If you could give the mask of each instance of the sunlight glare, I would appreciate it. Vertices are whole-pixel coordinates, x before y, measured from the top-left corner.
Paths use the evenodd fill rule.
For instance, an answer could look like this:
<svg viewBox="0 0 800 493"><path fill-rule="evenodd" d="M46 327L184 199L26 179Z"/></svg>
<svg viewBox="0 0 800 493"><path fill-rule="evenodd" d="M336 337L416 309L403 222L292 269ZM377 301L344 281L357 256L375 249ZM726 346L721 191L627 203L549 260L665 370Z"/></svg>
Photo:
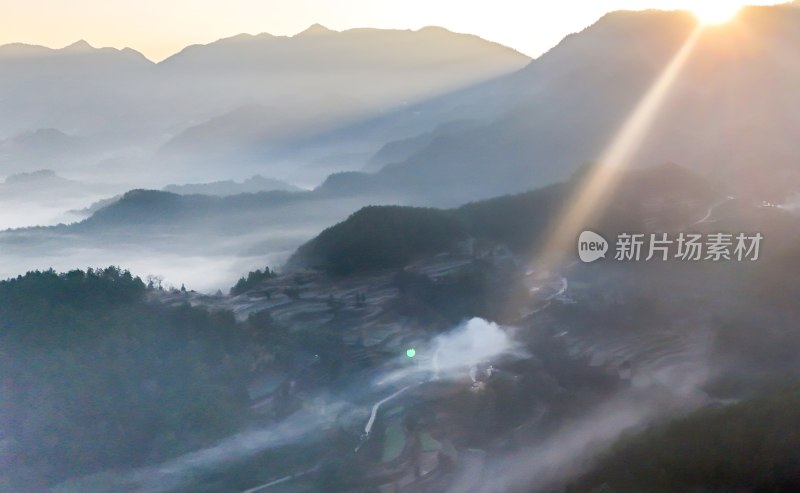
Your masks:
<svg viewBox="0 0 800 493"><path fill-rule="evenodd" d="M701 23L707 25L711 25L722 24L728 22L734 18L744 6L744 4L736 1L726 0L706 0L708 1L698 2L691 9Z"/></svg>

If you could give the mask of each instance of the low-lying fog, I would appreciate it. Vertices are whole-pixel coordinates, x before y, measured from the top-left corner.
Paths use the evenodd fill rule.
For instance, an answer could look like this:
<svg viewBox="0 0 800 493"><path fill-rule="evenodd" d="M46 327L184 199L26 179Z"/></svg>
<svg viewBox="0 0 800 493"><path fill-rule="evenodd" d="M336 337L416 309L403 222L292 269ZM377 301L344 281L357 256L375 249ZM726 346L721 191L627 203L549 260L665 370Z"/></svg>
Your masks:
<svg viewBox="0 0 800 493"><path fill-rule="evenodd" d="M44 237L40 232L16 233L13 238L0 239L3 254L0 258L0 278L14 277L28 271L53 269L60 272L76 269L114 265L120 266L145 279L150 276L157 277L165 288L184 286L202 292L227 291L243 274L266 266L275 267L281 265L299 244L316 234L318 228L310 226L304 229L295 229L272 236L265 232L264 236L239 237L226 239L218 237L196 238L194 247L188 244L192 240L184 238L144 238L139 243L115 241L104 245L102 240L98 241L68 235L48 234Z"/></svg>
<svg viewBox="0 0 800 493"><path fill-rule="evenodd" d="M110 184L93 181L80 181L66 178L51 170L39 170L31 172L21 173L7 176L0 185L0 230L38 226L49 226L63 223L67 224L79 221L87 217L88 213L85 209L94 203L114 196L127 190L131 187L125 183Z"/></svg>
<svg viewBox="0 0 800 493"><path fill-rule="evenodd" d="M124 218L114 224L79 233L73 228L44 229L39 227L77 224L132 189L163 190L182 195L197 194L220 197L277 190L301 193L317 185L331 172L349 168L361 168L369 153L327 165L316 164L311 154L327 155L336 149L331 146L307 152L302 159L271 160L257 167L216 165L208 169L198 163L192 167L160 170L157 159L109 161L105 165L36 170L7 175L0 183L0 278L14 277L31 270L54 269L58 271L114 265L124 268L143 278L154 276L162 279L165 287L181 287L207 292L225 291L247 272L267 266L275 269L301 244L365 205L403 203L394 199L357 197L323 200L300 201L296 204L257 205L258 211L231 209L225 214L206 219L204 211L189 211L191 225L176 221L162 228L127 222ZM157 224L163 212L154 206L147 212ZM381 145L377 141L364 144L373 151Z"/></svg>
<svg viewBox="0 0 800 493"><path fill-rule="evenodd" d="M372 420L369 407L373 400L381 403L388 400L384 396L400 386L406 388L417 387L435 379L468 379L470 367L499 358L527 358L521 343L514 339L515 330L478 318L474 318L424 342L419 346L421 359L410 362L403 356L385 366L371 370L373 383L368 386L355 386L341 395L319 395L313 399L318 405L301 410L282 421L262 428L245 430L219 442L214 446L184 455L163 464L138 470L120 477L107 477L73 481L64 485L56 491L71 492L78 488L89 493L106 493L111 483L116 491L132 488L141 493L166 493L186 488L192 480L216 469L254 456L265 451L293 444L317 442L324 437L323 431L330 427L359 428L364 423ZM97 487L92 484L96 479L105 484ZM356 406L353 402L364 402L366 406ZM395 385L387 385L391 380Z"/></svg>
<svg viewBox="0 0 800 493"><path fill-rule="evenodd" d="M167 223L131 224L124 220L118 222L112 220L85 230L74 227L39 228L0 232L0 278L16 277L28 271L53 269L59 272L90 267L120 266L145 279L150 276L157 277L165 288L182 286L202 292L228 291L238 279L250 271L267 267L278 269L297 247L327 227L338 222L365 205L381 203L378 198L356 197L348 199L329 199L270 205L255 204L254 208L240 212L230 212L225 208L207 216L188 210L188 215Z"/></svg>
<svg viewBox="0 0 800 493"><path fill-rule="evenodd" d="M145 249L136 247L131 249L65 248L30 256L18 251L4 254L0 260L0 277L5 278L15 277L28 271L53 269L60 272L81 268L119 265L145 280L151 277L158 278L164 288L180 288L182 284L187 288L203 292L214 292L219 289L226 293L228 289L234 285L238 279L250 271L269 266L281 265L292 250L276 251L270 254L253 256L203 255L185 255Z"/></svg>
<svg viewBox="0 0 800 493"><path fill-rule="evenodd" d="M122 474L110 473L70 481L55 489L60 492L106 493L112 491L133 491L151 493L165 493L184 490L199 478L246 460L266 451L291 445L316 443L325 439L325 430L334 427L357 431L367 423L367 432L375 418L377 407L390 402L403 393L440 379L467 383L475 366L503 360L531 358L520 339L518 328L501 326L481 318L474 318L419 343L417 356L413 361L403 356L380 367L370 370L371 384L354 386L339 394L321 393L312 400L317 403L269 426L244 430L208 448L193 452L161 464ZM549 491L552 487L579 474L595 455L625 432L647 425L657 419L686 412L704 403L705 394L698 390L711 374L705 361L694 361L691 366L696 370L687 375L681 363L668 368L647 384L619 390L604 400L588 406L582 413L567 420L532 446L514 450L486 452L467 449L446 493L497 493L505 491Z"/></svg>

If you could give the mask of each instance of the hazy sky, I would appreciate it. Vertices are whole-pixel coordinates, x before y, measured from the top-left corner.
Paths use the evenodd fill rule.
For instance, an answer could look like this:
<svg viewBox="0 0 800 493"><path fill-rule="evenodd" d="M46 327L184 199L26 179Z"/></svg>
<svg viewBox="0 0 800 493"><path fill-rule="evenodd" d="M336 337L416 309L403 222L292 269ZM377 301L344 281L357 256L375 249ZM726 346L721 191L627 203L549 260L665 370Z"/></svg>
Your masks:
<svg viewBox="0 0 800 493"><path fill-rule="evenodd" d="M472 33L515 48L532 56L537 56L553 46L567 34L583 29L608 11L623 9L638 10L648 8L673 9L712 5L778 2L763 0L577 0L210 0L0 0L0 43L21 42L57 47L65 46L79 39L85 39L95 46L133 47L156 61L162 59L190 44L205 43L235 34L267 32L278 35L292 35L317 22L338 30L355 27L406 28L416 29L428 25L438 25L454 31Z"/></svg>

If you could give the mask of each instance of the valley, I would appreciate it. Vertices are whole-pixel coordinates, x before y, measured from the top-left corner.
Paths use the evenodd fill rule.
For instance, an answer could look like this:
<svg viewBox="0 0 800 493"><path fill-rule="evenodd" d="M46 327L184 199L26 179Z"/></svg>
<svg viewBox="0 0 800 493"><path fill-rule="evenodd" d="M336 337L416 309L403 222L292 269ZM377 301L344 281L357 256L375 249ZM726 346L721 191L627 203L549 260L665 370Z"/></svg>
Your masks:
<svg viewBox="0 0 800 493"><path fill-rule="evenodd" d="M800 0L744 6L732 1L637 0L623 5L609 0L547 4L350 1L195 2L62 4L43 0L36 13L26 4L0 6L0 18L9 20L0 56L0 493L787 493L800 491L800 237L798 148L800 57ZM518 51L536 41L538 52Z"/></svg>

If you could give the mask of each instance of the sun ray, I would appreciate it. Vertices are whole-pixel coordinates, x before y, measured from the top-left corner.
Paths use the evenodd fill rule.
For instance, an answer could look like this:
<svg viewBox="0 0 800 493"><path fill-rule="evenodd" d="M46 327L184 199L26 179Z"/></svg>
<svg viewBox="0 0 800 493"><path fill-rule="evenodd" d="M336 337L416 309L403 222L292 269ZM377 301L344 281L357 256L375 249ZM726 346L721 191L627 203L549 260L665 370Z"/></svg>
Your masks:
<svg viewBox="0 0 800 493"><path fill-rule="evenodd" d="M534 262L539 272L546 272L559 267L569 253L581 229L604 210L613 194L623 169L629 165L632 158L651 128L663 103L694 49L703 27L697 26L632 112L598 162L588 174L566 205L553 231Z"/></svg>

